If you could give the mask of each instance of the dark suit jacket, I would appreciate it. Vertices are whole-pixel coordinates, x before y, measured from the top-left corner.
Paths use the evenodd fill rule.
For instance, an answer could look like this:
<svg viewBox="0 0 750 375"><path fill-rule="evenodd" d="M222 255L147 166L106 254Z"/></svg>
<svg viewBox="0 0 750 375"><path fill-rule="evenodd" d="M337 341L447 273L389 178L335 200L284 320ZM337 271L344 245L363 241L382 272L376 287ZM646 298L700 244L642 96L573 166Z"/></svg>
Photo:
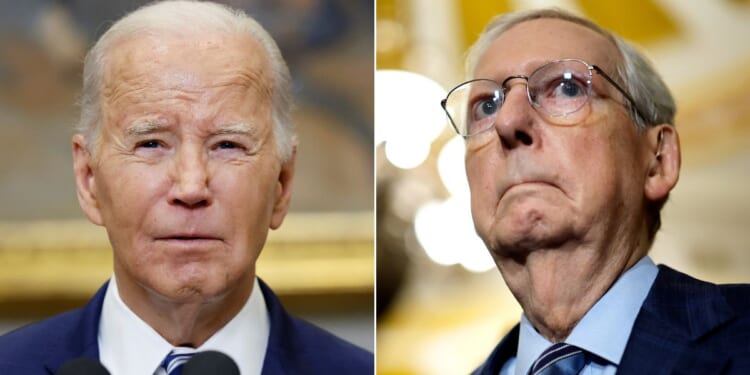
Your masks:
<svg viewBox="0 0 750 375"><path fill-rule="evenodd" d="M53 374L69 360L81 357L99 359L97 335L103 301L107 284L105 284L86 306L19 329L0 337L0 374L25 375ZM261 281L260 286L266 301L270 320L270 334L262 372L263 375L284 374L373 374L374 362L372 354L338 338L323 330L288 314L268 286Z"/></svg>
<svg viewBox="0 0 750 375"><path fill-rule="evenodd" d="M750 285L716 285L698 280L665 266L661 265L658 275L636 319L617 372L621 374L647 374L651 375L670 374L750 374ZM501 341L488 358L473 374L482 375L497 375L505 362L516 355L520 327L516 325Z"/></svg>

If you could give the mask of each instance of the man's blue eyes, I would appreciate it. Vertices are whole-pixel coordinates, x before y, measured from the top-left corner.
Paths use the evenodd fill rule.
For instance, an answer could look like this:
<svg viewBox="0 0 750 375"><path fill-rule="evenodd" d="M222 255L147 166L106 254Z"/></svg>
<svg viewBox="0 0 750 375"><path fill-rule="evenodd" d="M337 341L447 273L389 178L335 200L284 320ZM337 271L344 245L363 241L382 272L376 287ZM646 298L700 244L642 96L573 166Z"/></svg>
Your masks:
<svg viewBox="0 0 750 375"><path fill-rule="evenodd" d="M138 146L140 147L147 148L156 148L161 146L160 142L154 140L151 140L140 143Z"/></svg>
<svg viewBox="0 0 750 375"><path fill-rule="evenodd" d="M559 88L561 92L564 96L571 97L575 97L581 95L584 89L576 82L572 81L564 81L560 83Z"/></svg>
<svg viewBox="0 0 750 375"><path fill-rule="evenodd" d="M223 141L218 144L218 148L223 149L233 149L238 148L238 145L236 143L227 141Z"/></svg>
<svg viewBox="0 0 750 375"><path fill-rule="evenodd" d="M564 79L557 82L551 82L532 88L529 92L532 102L537 103L541 94L542 101L553 100L565 100L578 98L586 94L586 90L584 85L578 81L573 79ZM477 101L473 111L473 116L474 120L480 120L493 115L498 111L502 103L502 99L500 99L496 96L489 96L488 96ZM543 105L550 105L546 103L540 103Z"/></svg>
<svg viewBox="0 0 750 375"><path fill-rule="evenodd" d="M149 148L153 149L158 148L163 146L161 142L156 140L147 140L149 141L144 141L137 144L137 148ZM216 146L217 149L237 149L241 147L241 146L234 142L228 141L221 141Z"/></svg>
<svg viewBox="0 0 750 375"><path fill-rule="evenodd" d="M480 109L482 113L486 115L490 115L494 114L497 110L498 108L498 104L496 101L492 100L485 100L487 101L483 101L480 105Z"/></svg>

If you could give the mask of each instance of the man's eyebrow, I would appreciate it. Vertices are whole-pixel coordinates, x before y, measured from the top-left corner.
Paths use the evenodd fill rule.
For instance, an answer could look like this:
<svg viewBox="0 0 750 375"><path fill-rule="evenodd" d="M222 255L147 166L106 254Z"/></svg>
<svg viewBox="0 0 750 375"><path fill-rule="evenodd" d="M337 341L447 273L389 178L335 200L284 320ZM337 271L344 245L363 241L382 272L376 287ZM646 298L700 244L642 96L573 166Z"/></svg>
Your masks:
<svg viewBox="0 0 750 375"><path fill-rule="evenodd" d="M168 126L166 124L157 122L141 122L128 127L125 131L127 135L136 136L145 134L149 134L165 130Z"/></svg>
<svg viewBox="0 0 750 375"><path fill-rule="evenodd" d="M234 124L230 124L222 125L218 127L212 133L216 135L227 134L240 134L245 135L252 136L256 135L258 131L256 127L250 125L245 123L236 123Z"/></svg>

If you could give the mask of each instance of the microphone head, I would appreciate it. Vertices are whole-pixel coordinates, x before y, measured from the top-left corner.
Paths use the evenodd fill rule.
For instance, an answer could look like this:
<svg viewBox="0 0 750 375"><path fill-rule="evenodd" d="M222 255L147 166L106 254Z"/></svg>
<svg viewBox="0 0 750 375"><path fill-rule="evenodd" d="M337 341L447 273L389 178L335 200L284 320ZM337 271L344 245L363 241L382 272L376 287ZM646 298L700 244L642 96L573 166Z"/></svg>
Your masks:
<svg viewBox="0 0 750 375"><path fill-rule="evenodd" d="M217 351L204 351L195 354L182 368L182 375L239 375L240 373L238 366L228 355Z"/></svg>
<svg viewBox="0 0 750 375"><path fill-rule="evenodd" d="M104 366L94 359L88 358L79 358L66 362L56 373L56 375L110 375L110 373Z"/></svg>

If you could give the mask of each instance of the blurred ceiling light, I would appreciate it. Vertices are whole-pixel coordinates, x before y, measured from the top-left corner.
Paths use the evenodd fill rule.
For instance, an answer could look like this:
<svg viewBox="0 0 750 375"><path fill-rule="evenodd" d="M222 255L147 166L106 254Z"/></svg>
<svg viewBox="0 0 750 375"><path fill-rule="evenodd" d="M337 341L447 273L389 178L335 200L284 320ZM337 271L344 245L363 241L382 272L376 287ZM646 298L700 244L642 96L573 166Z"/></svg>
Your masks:
<svg viewBox="0 0 750 375"><path fill-rule="evenodd" d="M430 143L422 142L415 142L397 138L385 142L385 157L395 166L402 169L411 169L420 165L426 160L429 155L430 149Z"/></svg>
<svg viewBox="0 0 750 375"><path fill-rule="evenodd" d="M418 209L415 216L414 227L417 239L429 258L436 263L447 266L459 263L460 259L460 250L453 247L451 243L455 238L454 234L454 224L447 215L444 202L438 201L429 201Z"/></svg>
<svg viewBox="0 0 750 375"><path fill-rule="evenodd" d="M428 157L430 144L437 138L444 129L446 124L446 119L440 108L440 100L446 95L446 91L437 83L426 77L415 73L396 70L378 70L376 74L375 113L375 139L376 145L385 142L387 159L396 166L402 168L413 168L421 164ZM422 160L416 160L417 156L421 156ZM407 159L392 159L403 157Z"/></svg>
<svg viewBox="0 0 750 375"><path fill-rule="evenodd" d="M485 246L475 233L471 216L469 198L467 194L461 197L452 197L444 201L430 201L418 209L415 218L414 226L417 239L429 258L438 264L447 265L461 264L467 270L473 272L485 272L495 267L494 262Z"/></svg>
<svg viewBox="0 0 750 375"><path fill-rule="evenodd" d="M437 169L442 182L446 189L454 196L469 196L469 188L466 176L464 160L465 150L465 144L463 138L455 136L444 145L439 154L437 162Z"/></svg>

